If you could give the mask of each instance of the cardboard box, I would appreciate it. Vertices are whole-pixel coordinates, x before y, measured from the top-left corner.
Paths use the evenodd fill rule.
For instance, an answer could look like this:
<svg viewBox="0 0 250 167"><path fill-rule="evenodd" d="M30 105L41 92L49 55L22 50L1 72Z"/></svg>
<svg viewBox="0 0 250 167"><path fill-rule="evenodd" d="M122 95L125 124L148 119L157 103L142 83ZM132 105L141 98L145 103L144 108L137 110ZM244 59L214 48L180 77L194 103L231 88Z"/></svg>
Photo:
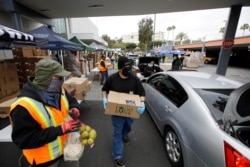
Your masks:
<svg viewBox="0 0 250 167"><path fill-rule="evenodd" d="M121 93L113 91L110 91L108 97L108 101L106 109L105 114L112 115L120 116L124 117L139 118L140 116L137 111L137 108L141 106L141 101L139 95L129 94L125 93Z"/></svg>
<svg viewBox="0 0 250 167"><path fill-rule="evenodd" d="M77 92L81 92L85 91L85 93L88 89L88 78L83 78L74 77L70 78L65 81L64 80L63 87L66 89L75 89L76 94Z"/></svg>

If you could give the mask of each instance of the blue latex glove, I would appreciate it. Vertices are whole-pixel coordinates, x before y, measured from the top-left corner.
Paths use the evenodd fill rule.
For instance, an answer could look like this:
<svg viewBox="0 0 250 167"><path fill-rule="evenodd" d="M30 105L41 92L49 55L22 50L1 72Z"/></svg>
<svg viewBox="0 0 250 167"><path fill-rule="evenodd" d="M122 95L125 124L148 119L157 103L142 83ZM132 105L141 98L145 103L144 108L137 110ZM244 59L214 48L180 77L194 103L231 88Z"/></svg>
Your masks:
<svg viewBox="0 0 250 167"><path fill-rule="evenodd" d="M139 107L138 106L137 111L140 115L141 113L142 115L145 110L145 103L143 102L141 102L141 107Z"/></svg>
<svg viewBox="0 0 250 167"><path fill-rule="evenodd" d="M107 102L107 98L103 98L103 106L106 111Z"/></svg>

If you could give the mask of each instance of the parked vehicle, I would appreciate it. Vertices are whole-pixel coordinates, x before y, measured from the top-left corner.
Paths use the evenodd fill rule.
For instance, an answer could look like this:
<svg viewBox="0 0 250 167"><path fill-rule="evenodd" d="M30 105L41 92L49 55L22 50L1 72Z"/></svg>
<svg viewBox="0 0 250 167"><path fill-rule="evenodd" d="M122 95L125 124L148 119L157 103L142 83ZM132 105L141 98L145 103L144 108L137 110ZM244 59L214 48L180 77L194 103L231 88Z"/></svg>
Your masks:
<svg viewBox="0 0 250 167"><path fill-rule="evenodd" d="M126 57L128 57L128 59L133 60L133 65L137 66L138 64L139 55L135 54L130 54Z"/></svg>
<svg viewBox="0 0 250 167"><path fill-rule="evenodd" d="M243 86L243 84L226 78L220 75L204 73L195 71L169 71L165 72L160 72L142 80L146 93L146 107L154 122L162 135L164 140L167 157L173 167L223 167L250 166L250 116L250 83Z"/></svg>
<svg viewBox="0 0 250 167"><path fill-rule="evenodd" d="M153 61L154 61L154 65L156 70L155 71L154 73L158 72L162 72L163 70L160 66L160 58L156 57L139 57L138 62L138 66L134 66L133 69L134 73L141 79L146 76L147 77L151 75L150 73L149 75L147 71L146 73L146 70L148 66L148 64L152 62Z"/></svg>
<svg viewBox="0 0 250 167"><path fill-rule="evenodd" d="M211 57L205 57L204 62L206 64L217 64L217 58Z"/></svg>

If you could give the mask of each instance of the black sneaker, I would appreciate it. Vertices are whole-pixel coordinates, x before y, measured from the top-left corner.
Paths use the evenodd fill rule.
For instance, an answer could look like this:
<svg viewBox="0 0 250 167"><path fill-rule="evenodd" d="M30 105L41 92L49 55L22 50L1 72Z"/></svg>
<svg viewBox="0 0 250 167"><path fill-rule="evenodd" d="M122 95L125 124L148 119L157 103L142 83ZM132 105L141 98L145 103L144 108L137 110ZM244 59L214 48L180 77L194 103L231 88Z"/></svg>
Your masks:
<svg viewBox="0 0 250 167"><path fill-rule="evenodd" d="M126 145L127 145L131 142L130 141L128 137L124 137L123 139L123 143Z"/></svg>
<svg viewBox="0 0 250 167"><path fill-rule="evenodd" d="M116 167L125 167L125 163L121 160L123 159L116 159L115 162Z"/></svg>

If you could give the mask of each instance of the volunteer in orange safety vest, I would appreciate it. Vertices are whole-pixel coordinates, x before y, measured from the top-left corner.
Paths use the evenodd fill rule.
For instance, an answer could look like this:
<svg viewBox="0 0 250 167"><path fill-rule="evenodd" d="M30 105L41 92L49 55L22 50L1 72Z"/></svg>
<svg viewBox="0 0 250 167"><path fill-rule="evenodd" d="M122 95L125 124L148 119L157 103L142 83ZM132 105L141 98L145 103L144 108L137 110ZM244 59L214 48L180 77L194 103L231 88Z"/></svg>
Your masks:
<svg viewBox="0 0 250 167"><path fill-rule="evenodd" d="M103 55L102 54L101 59L98 66L101 76L100 85L103 85L107 79L108 77L108 65L106 61L105 60L105 56Z"/></svg>
<svg viewBox="0 0 250 167"><path fill-rule="evenodd" d="M62 166L67 167L79 167L79 161L64 161L63 156L63 149L68 133L78 131L81 124L78 119L80 115L79 103L62 88L63 78L69 76L71 73L63 69L61 65L58 62L51 59L42 59L36 64L35 71L35 77L33 81L30 81L23 85L23 87L15 102L11 106L9 115L12 126L12 137L13 143L17 145L21 149L23 154L20 162L18 163L23 165L21 166L36 167L58 167ZM69 120L69 114L73 119Z"/></svg>

